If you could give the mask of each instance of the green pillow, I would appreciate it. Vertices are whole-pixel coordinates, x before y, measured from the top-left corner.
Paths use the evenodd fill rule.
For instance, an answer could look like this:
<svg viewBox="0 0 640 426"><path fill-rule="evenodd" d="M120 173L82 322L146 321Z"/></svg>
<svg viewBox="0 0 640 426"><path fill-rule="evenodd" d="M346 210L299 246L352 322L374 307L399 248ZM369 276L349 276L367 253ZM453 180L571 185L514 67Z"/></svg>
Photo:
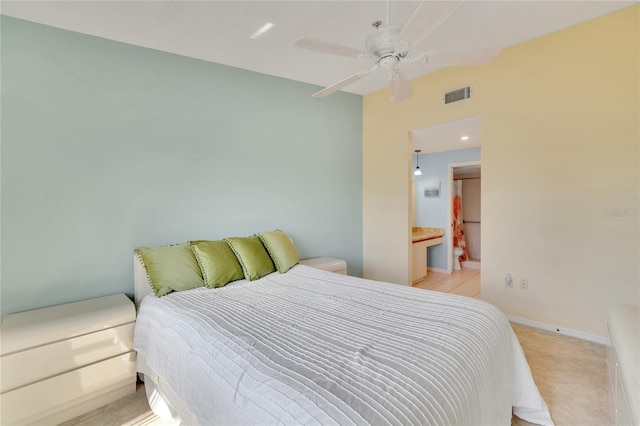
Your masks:
<svg viewBox="0 0 640 426"><path fill-rule="evenodd" d="M259 237L266 248L276 267L279 273L286 273L290 268L299 263L299 258L292 242L284 232L280 230L278 230L271 232L260 232Z"/></svg>
<svg viewBox="0 0 640 426"><path fill-rule="evenodd" d="M194 254L190 248L189 244L184 243L176 245L159 247L139 247L136 250L143 263L152 287L156 296L161 297L173 291L180 291L202 286L204 284L200 268Z"/></svg>
<svg viewBox="0 0 640 426"><path fill-rule="evenodd" d="M239 237L233 237L225 239L233 251L241 265L245 278L250 281L258 279L275 271L275 267L264 246L258 236L252 236L243 238Z"/></svg>
<svg viewBox="0 0 640 426"><path fill-rule="evenodd" d="M212 288L221 287L232 281L240 280L244 277L242 269L236 257L228 244L224 241L191 241L189 243L200 267L204 281L205 286Z"/></svg>

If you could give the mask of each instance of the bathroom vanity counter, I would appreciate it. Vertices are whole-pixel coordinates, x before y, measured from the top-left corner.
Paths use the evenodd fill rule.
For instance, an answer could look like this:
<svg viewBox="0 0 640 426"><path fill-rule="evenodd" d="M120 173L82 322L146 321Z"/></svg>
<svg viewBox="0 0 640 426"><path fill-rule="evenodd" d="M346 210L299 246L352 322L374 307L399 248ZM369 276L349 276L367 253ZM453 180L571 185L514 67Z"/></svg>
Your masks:
<svg viewBox="0 0 640 426"><path fill-rule="evenodd" d="M417 243L430 240L428 246L439 244L443 242L444 228L420 227L412 227L412 243Z"/></svg>
<svg viewBox="0 0 640 426"><path fill-rule="evenodd" d="M427 275L427 248L436 245L443 243L444 229L440 228L420 227L412 227L412 257L413 261L412 272L412 283L420 281Z"/></svg>

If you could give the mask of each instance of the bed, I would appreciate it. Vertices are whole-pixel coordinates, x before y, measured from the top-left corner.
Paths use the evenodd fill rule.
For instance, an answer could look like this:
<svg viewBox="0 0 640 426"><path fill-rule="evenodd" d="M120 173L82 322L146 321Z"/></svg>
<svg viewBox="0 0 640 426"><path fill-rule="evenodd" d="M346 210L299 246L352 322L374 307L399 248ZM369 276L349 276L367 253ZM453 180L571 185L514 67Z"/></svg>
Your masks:
<svg viewBox="0 0 640 426"><path fill-rule="evenodd" d="M135 263L136 302L139 306L133 347L138 353L138 371L143 374L151 407L160 415L170 416L184 424L219 425L270 424L371 425L510 425L512 412L523 419L540 425L553 425L548 409L535 386L522 349L505 316L496 307L478 300L342 275L299 265L282 274L275 272L254 281L238 280L218 289L196 288L155 298L139 261Z"/></svg>

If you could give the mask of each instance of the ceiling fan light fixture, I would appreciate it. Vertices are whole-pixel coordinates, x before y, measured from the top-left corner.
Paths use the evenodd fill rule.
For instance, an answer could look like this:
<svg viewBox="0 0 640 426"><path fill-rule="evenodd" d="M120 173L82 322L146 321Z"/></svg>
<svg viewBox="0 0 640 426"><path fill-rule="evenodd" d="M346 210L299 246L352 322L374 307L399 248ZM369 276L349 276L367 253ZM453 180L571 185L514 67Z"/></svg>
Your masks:
<svg viewBox="0 0 640 426"><path fill-rule="evenodd" d="M391 100L395 102L400 102L405 100L411 97L413 93L411 85L407 79L402 72L402 71L394 68L391 71L388 79L389 87L391 94Z"/></svg>

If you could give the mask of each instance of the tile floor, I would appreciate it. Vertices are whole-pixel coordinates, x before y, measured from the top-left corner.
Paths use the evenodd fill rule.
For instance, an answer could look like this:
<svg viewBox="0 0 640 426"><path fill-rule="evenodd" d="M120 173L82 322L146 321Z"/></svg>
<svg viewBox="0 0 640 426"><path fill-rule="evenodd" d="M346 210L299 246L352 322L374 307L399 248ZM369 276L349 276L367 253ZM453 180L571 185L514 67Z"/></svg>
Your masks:
<svg viewBox="0 0 640 426"><path fill-rule="evenodd" d="M460 295L479 299L481 290L480 269L464 268L459 271L454 271L450 274L432 271L429 271L426 277L421 281L413 284L414 287Z"/></svg>

